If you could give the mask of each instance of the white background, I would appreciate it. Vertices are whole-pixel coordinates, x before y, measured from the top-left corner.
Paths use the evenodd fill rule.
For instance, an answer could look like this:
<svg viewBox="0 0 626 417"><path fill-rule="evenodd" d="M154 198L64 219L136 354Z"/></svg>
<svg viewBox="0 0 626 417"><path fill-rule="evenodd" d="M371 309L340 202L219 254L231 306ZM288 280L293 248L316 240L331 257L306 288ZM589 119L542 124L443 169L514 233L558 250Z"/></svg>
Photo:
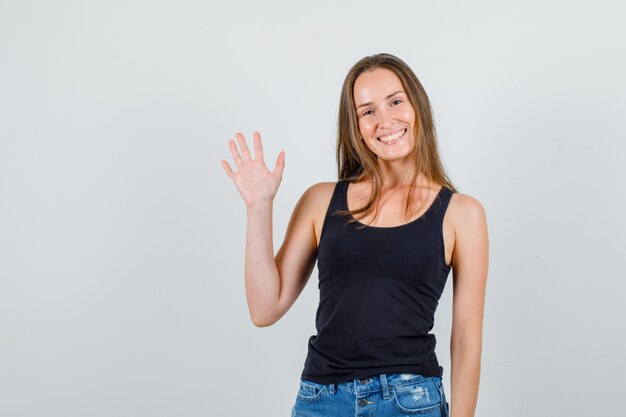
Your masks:
<svg viewBox="0 0 626 417"><path fill-rule="evenodd" d="M13 417L186 416L288 416L295 398L317 307L317 269L297 302L282 320L270 328L254 328L245 301L243 265L246 214L243 202L218 161L231 158L226 142L239 130L250 140L255 129L263 135L267 164L273 168L278 151L285 148L286 168L274 208L274 247L279 249L292 208L304 190L318 181L336 181L334 145L339 92L347 70L362 56L385 51L399 56L414 69L432 100L444 162L456 186L485 205L490 233L490 262L484 329L482 372L477 417L625 415L624 258L626 245L625 196L626 45L625 6L619 1L345 1L341 2L81 1L0 1L0 6L0 415ZM444 386L449 397L449 340L451 309L451 274L436 316L437 353L444 369Z"/></svg>

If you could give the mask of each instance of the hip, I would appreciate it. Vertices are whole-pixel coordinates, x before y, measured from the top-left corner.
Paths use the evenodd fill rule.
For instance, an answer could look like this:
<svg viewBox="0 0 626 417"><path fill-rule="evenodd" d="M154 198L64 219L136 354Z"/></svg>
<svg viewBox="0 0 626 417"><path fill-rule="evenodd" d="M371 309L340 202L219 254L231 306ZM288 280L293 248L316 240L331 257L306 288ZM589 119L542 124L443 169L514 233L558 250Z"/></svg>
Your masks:
<svg viewBox="0 0 626 417"><path fill-rule="evenodd" d="M415 414L424 417L449 417L449 408L443 388L442 377L438 376L425 376L414 373L383 373L366 378L330 384L322 384L300 378L300 384L292 410L292 417L355 416L371 416L382 417L403 416L409 414Z"/></svg>

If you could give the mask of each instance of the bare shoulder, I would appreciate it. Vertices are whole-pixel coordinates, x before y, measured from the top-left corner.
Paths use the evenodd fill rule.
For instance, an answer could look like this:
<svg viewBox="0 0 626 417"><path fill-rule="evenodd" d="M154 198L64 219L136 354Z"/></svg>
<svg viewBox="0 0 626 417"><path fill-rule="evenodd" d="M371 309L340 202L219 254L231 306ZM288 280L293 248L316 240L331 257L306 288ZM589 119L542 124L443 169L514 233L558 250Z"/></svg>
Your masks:
<svg viewBox="0 0 626 417"><path fill-rule="evenodd" d="M486 223L486 212L482 203L474 197L467 194L457 192L452 195L448 209L451 222L456 235L460 232L474 230L481 227Z"/></svg>
<svg viewBox="0 0 626 417"><path fill-rule="evenodd" d="M310 209L309 213L310 213L312 217L313 227L318 244L321 236L321 231L326 213L330 203L337 182L319 182L309 187L305 192L303 196L307 203L307 205Z"/></svg>
<svg viewBox="0 0 626 417"><path fill-rule="evenodd" d="M320 206L328 205L331 199L335 186L336 182L321 182L312 185L305 190L301 198L302 202L305 204L307 208L316 211L320 209Z"/></svg>
<svg viewBox="0 0 626 417"><path fill-rule="evenodd" d="M320 182L312 185L305 191L313 196L318 197L318 198L323 197L327 194L329 200L332 195L336 182Z"/></svg>
<svg viewBox="0 0 626 417"><path fill-rule="evenodd" d="M486 215L484 207L481 202L472 196L463 193L455 192L452 195L449 205L449 210L451 210L452 217L461 219L474 218Z"/></svg>
<svg viewBox="0 0 626 417"><path fill-rule="evenodd" d="M301 213L305 213L310 218L317 218L322 211L325 213L326 208L330 202L335 186L336 182L321 182L312 185L305 190L299 200L296 209Z"/></svg>

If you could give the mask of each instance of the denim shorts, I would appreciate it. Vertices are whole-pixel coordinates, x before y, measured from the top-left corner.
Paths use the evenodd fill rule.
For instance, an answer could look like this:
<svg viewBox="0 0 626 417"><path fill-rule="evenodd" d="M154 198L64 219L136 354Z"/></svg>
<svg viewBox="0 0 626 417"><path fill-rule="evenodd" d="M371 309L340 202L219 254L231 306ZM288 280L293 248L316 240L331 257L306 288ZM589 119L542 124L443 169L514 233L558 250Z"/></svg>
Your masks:
<svg viewBox="0 0 626 417"><path fill-rule="evenodd" d="M441 376L424 376L413 373L393 373L387 374L382 373L371 377L333 384L322 384L300 378L300 386L292 410L291 417L382 417L403 416L412 414L424 417L449 417L449 405L446 400Z"/></svg>

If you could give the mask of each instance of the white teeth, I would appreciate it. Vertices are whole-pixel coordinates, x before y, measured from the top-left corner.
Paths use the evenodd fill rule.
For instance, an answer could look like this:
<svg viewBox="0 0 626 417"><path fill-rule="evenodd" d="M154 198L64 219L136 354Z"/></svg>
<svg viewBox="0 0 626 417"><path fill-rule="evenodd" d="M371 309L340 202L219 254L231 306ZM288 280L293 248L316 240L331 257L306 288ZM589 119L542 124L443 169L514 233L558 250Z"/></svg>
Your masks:
<svg viewBox="0 0 626 417"><path fill-rule="evenodd" d="M407 131L405 130L401 130L403 131L398 132L395 134L387 136L383 136L378 139L384 142L389 142L399 138Z"/></svg>

